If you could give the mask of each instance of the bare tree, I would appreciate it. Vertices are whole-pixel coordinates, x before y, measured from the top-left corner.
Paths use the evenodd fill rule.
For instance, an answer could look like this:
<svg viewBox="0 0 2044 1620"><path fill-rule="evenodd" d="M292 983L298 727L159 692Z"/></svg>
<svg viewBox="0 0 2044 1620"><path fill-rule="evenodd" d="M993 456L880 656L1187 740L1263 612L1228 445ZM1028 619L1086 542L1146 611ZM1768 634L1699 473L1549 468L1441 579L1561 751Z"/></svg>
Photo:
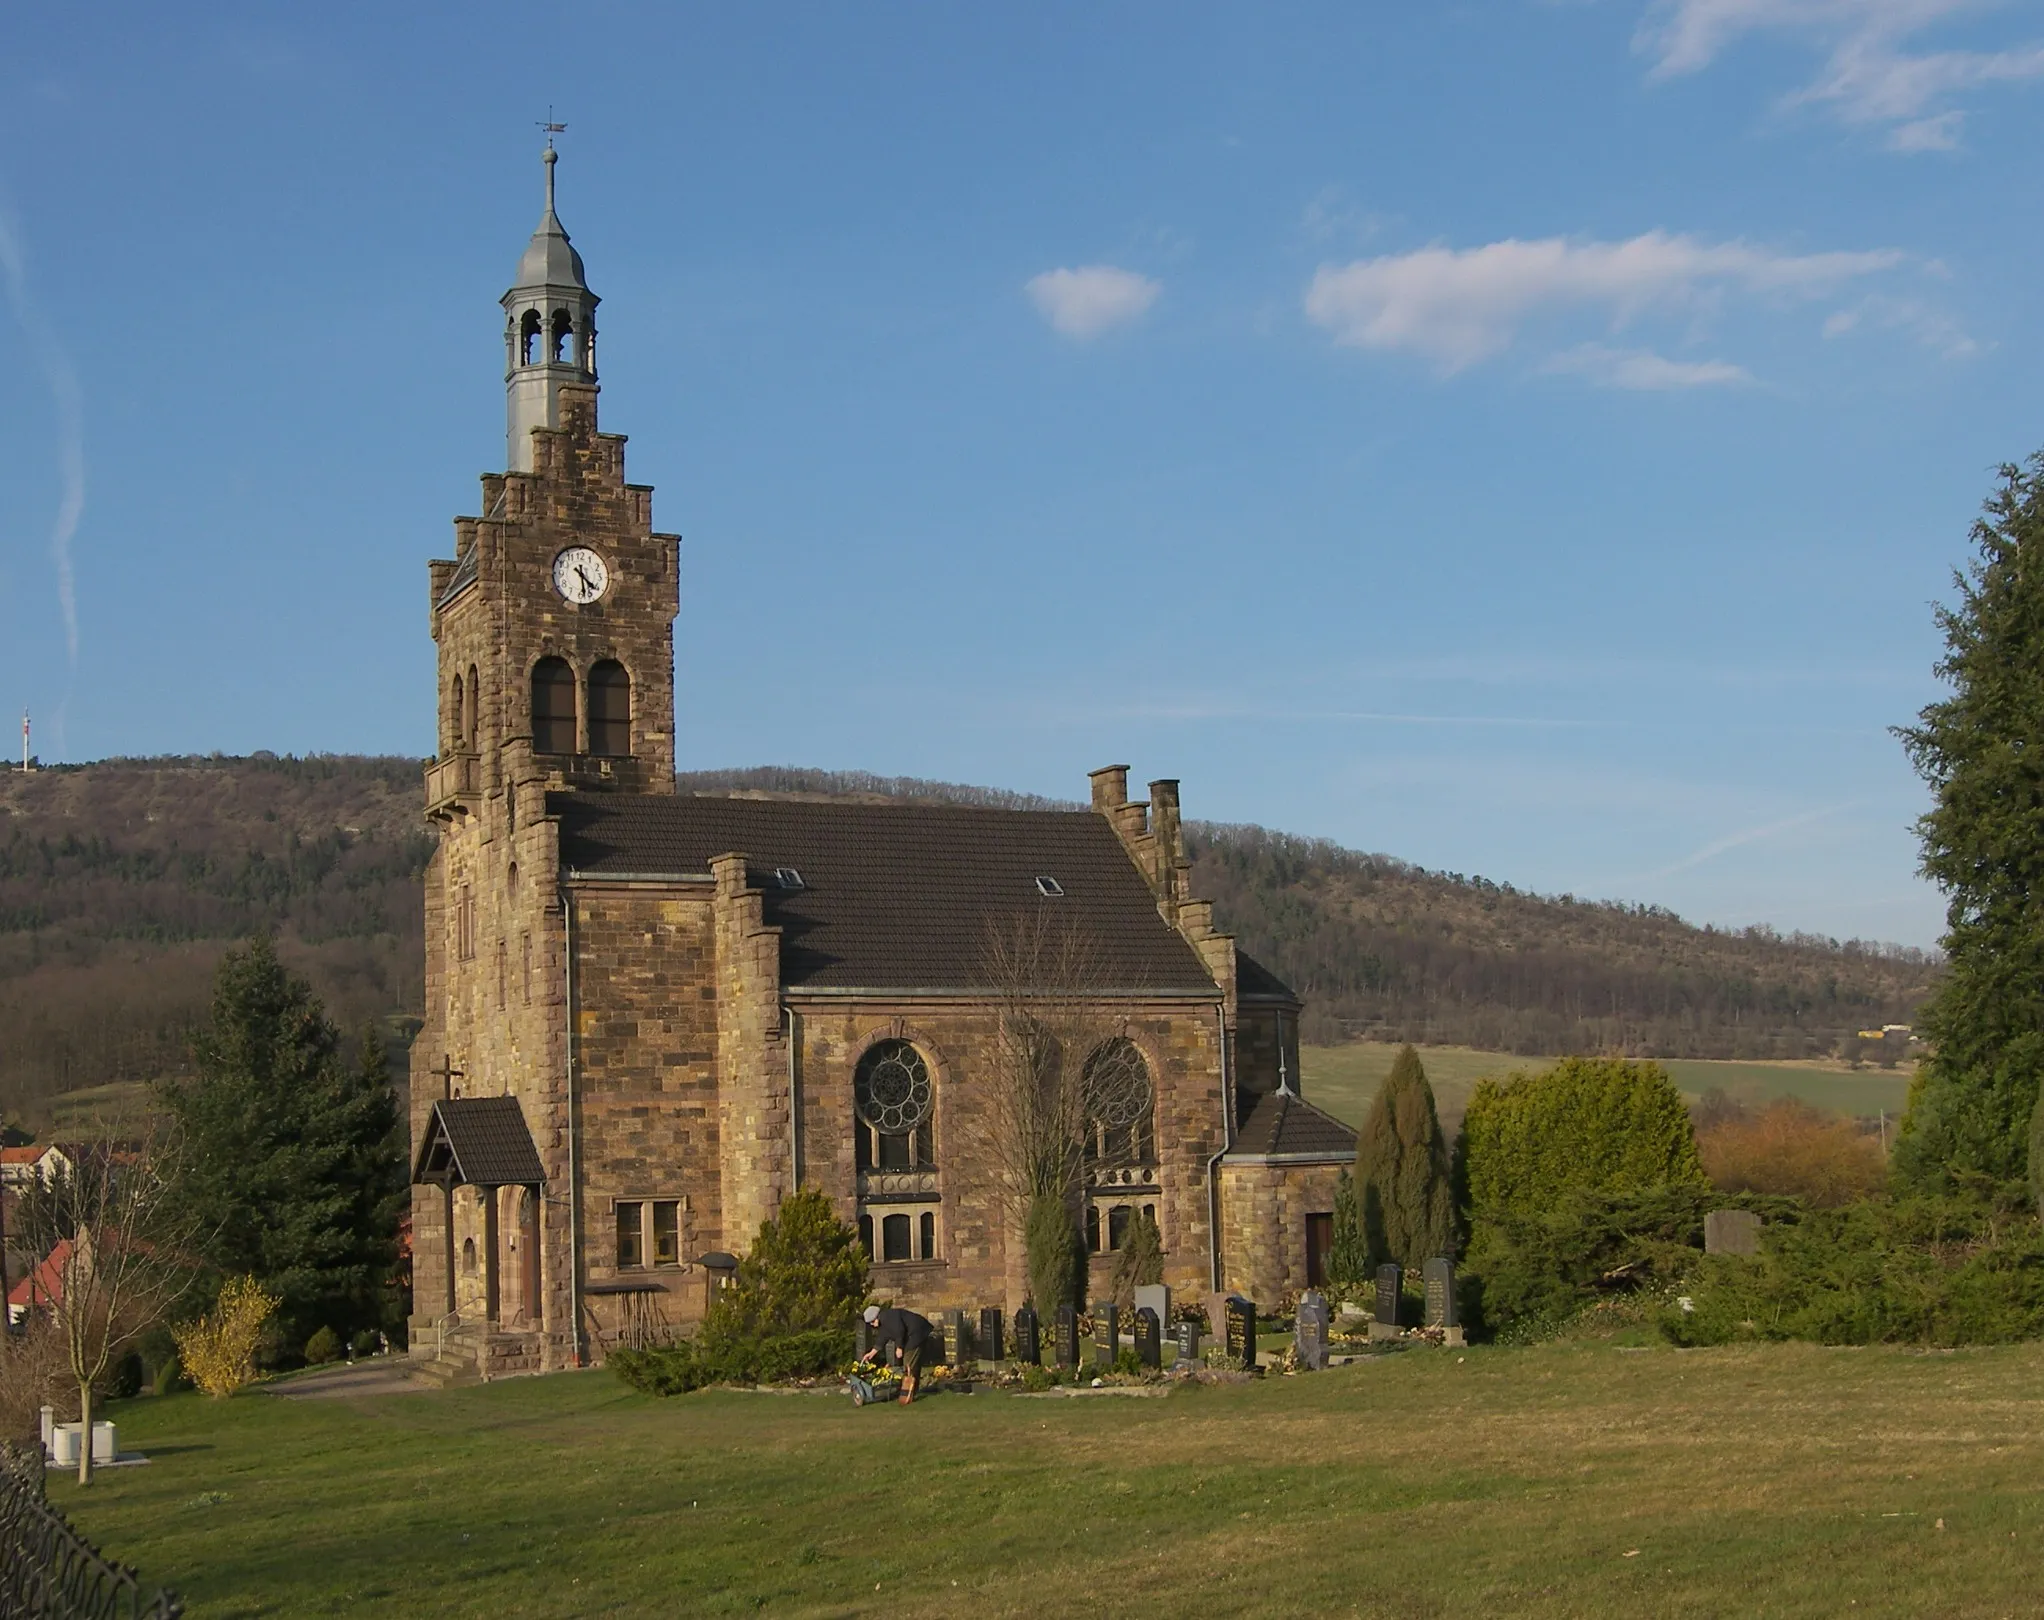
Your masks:
<svg viewBox="0 0 2044 1620"><path fill-rule="evenodd" d="M164 1318L188 1287L187 1236L169 1190L168 1149L153 1129L138 1144L120 1147L121 1133L107 1128L77 1158L70 1172L30 1191L22 1203L21 1224L34 1252L44 1257L34 1274L42 1280L29 1304L30 1312L42 1312L61 1341L70 1376L78 1388L81 1431L79 1483L92 1481L93 1388L137 1335Z"/></svg>
<svg viewBox="0 0 2044 1620"><path fill-rule="evenodd" d="M998 1168L1011 1226L1022 1238L1028 1258L1029 1292L1041 1310L1053 1309L1076 1293L1080 1263L1076 1218L1087 1169L1104 1150L1127 1154L1130 1135L1100 1130L1104 1090L1122 1081L1120 1071L1093 1059L1121 1030L1111 998L1106 968L1096 942L1049 905L989 926L982 951L982 975L999 1008L991 1068L982 1078L975 1128L983 1155Z"/></svg>

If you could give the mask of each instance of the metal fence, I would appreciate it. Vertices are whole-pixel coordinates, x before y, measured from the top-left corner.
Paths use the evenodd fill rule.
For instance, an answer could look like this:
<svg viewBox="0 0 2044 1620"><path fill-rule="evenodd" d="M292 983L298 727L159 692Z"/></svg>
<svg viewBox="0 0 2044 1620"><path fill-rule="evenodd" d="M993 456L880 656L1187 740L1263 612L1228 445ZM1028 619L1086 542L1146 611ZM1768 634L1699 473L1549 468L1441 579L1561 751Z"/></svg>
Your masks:
<svg viewBox="0 0 2044 1620"><path fill-rule="evenodd" d="M184 1604L167 1589L145 1594L135 1571L105 1560L45 1497L44 1462L39 1450L0 1444L0 1615L7 1620L179 1620Z"/></svg>

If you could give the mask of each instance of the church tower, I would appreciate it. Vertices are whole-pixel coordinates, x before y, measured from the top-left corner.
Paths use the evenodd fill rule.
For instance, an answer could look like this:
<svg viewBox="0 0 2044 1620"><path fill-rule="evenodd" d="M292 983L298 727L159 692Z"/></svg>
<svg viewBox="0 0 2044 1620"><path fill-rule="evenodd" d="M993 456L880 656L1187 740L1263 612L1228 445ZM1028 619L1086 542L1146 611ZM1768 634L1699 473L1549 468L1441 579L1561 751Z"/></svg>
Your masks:
<svg viewBox="0 0 2044 1620"><path fill-rule="evenodd" d="M539 1192L572 1188L573 1100L566 1087L569 950L559 840L563 795L674 795L673 623L678 609L678 537L652 531L651 487L625 482L625 438L599 431L593 316L598 301L555 210L555 150L544 151L545 210L502 300L507 333L508 470L482 476L481 516L456 518L454 557L429 563L429 619L438 659L438 752L425 771L425 807L439 838L425 875L425 1009L411 1064L414 1151L440 1152L457 1121L513 1098L531 1144L518 1166L478 1169L466 1160L413 1190L415 1331L457 1319L502 1334L542 1335L534 1354L551 1365L574 1348L572 1220Z"/></svg>

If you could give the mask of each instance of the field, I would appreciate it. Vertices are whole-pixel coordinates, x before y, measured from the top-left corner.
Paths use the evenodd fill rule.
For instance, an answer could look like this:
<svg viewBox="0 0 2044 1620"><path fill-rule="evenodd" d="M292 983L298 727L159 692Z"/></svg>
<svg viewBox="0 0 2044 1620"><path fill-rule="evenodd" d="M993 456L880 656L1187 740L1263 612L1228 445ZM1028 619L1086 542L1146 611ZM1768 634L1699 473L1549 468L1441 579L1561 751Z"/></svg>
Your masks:
<svg viewBox="0 0 2044 1620"><path fill-rule="evenodd" d="M1667 1060L1663 1063L1684 1093L1694 1098L1715 1087L1750 1105L1785 1096L1797 1097L1826 1110L1873 1118L1885 1109L1892 1121L1903 1107L1909 1081L1909 1071L1852 1070L1820 1064ZM1395 1045L1365 1042L1329 1047L1304 1047L1300 1053L1305 1096L1347 1122L1358 1126L1398 1050ZM1536 1070L1550 1061L1449 1046L1419 1049L1441 1113L1452 1132L1477 1081L1486 1075L1502 1077L1518 1069Z"/></svg>
<svg viewBox="0 0 2044 1620"><path fill-rule="evenodd" d="M105 1474L87 1491L54 1479L51 1493L112 1554L185 1591L195 1620L277 1615L546 1616L730 1614L957 1616L1109 1610L1199 1614L1799 1616L2032 1613L2044 1522L2044 1346L1938 1354L1789 1346L1689 1352L1576 1344L1515 1350L1415 1351L1317 1375L1138 1399L940 1395L915 1407L854 1410L842 1398L717 1392L660 1402L632 1395L601 1371L446 1392L321 1401L180 1396L119 1405L122 1440L154 1461Z"/></svg>

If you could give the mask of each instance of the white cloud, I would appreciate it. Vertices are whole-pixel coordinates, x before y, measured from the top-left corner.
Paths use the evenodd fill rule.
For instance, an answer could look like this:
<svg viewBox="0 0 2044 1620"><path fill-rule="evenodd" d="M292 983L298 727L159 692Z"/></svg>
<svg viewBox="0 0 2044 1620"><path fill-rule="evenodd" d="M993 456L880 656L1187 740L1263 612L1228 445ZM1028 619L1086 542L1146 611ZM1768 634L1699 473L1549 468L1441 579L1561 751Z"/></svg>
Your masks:
<svg viewBox="0 0 2044 1620"><path fill-rule="evenodd" d="M1753 376L1741 366L1718 360L1691 362L1673 360L1648 350L1620 349L1588 342L1553 356L1544 369L1551 372L1581 376L1602 386L1639 391L1665 391L1750 383Z"/></svg>
<svg viewBox="0 0 2044 1620"><path fill-rule="evenodd" d="M1997 0L1661 0L1648 11L1634 42L1653 61L1652 77L1667 78L1702 71L1746 34L1785 33L1808 41L1825 54L1817 79L1788 99L1790 105L1824 104L1849 125L1890 125L1888 146L1902 152L1952 150L1958 145L1965 111L1947 104L1983 87L2044 78L2044 44L2013 44L1998 50L1924 50L1915 43L1927 30L1965 14L1997 9Z"/></svg>
<svg viewBox="0 0 2044 1620"><path fill-rule="evenodd" d="M1509 239L1470 249L1437 248L1319 267L1304 299L1307 316L1348 346L1416 352L1452 372L1499 353L1512 343L1521 324L1536 313L1574 308L1601 310L1617 325L1652 307L1699 303L1732 288L1758 294L1811 296L1825 293L1846 281L1895 267L1903 256L1891 250L1791 255L1739 242L1715 244L1655 230L1621 242Z"/></svg>
<svg viewBox="0 0 2044 1620"><path fill-rule="evenodd" d="M1160 282L1131 271L1105 264L1075 268L1059 268L1039 274L1025 284L1025 292L1053 328L1064 335L1083 340L1092 338L1113 327L1133 321L1147 311L1162 290Z"/></svg>
<svg viewBox="0 0 2044 1620"><path fill-rule="evenodd" d="M1852 306L1835 311L1823 322L1822 333L1825 338L1841 337L1863 326L1900 332L1947 359L1963 359L1979 352L1980 346L1948 314L1920 300L1871 293Z"/></svg>

